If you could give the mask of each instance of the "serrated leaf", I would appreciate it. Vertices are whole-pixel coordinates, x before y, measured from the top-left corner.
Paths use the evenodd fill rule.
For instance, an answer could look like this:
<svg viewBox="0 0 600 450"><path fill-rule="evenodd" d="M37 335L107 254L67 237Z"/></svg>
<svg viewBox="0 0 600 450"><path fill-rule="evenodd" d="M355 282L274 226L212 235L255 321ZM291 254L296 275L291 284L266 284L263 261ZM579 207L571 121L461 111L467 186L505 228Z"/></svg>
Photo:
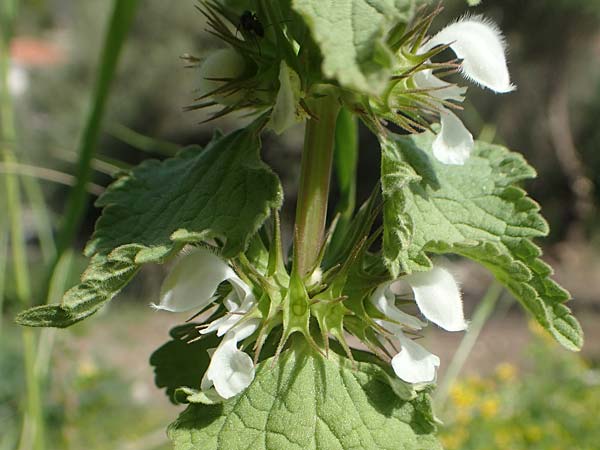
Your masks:
<svg viewBox="0 0 600 450"><path fill-rule="evenodd" d="M337 80L342 86L365 93L380 94L386 87L394 62L393 55L384 42L385 33L398 21L407 20L415 2L407 0L292 0L292 8L302 16L311 32L314 40L320 48L323 59L322 70L324 77Z"/></svg>
<svg viewBox="0 0 600 450"><path fill-rule="evenodd" d="M91 240L86 247L86 254L94 257L82 278L81 283L66 293L60 305L49 305L33 308L20 313L16 319L18 323L29 326L67 327L93 314L116 295L133 277L142 263L162 262L165 258L178 251L187 243L193 243L216 237L225 241L221 253L226 257L231 257L246 249L250 240L273 209L281 205L283 193L278 177L259 157L260 142L259 133L263 119L258 119L253 125L224 136L217 134L206 148L192 147L165 161L150 160L121 175L96 203L104 208Z"/></svg>
<svg viewBox="0 0 600 450"><path fill-rule="evenodd" d="M19 313L14 320L19 324L27 326L42 327L53 327L64 328L72 325L93 314L116 295L133 277L137 271L138 267L132 260L136 250L132 250L128 256L126 251L116 255L111 255L112 260L102 255L97 255L93 257L88 267L82 276L81 283L66 292L60 304L53 304L34 307Z"/></svg>
<svg viewBox="0 0 600 450"><path fill-rule="evenodd" d="M464 166L442 164L432 155L431 146L434 136L430 133L412 137L400 137L382 141L382 188L385 200L384 209L384 259L393 277L402 272L426 270L432 265L427 252L460 254L479 262L488 268L562 345L574 351L582 347L582 333L579 324L563 303L570 299L569 294L549 278L553 271L540 259L541 251L531 240L548 234L548 226L539 212L539 207L516 183L536 175L521 155L499 146L478 142L471 156Z"/></svg>
<svg viewBox="0 0 600 450"><path fill-rule="evenodd" d="M219 405L191 405L169 428L168 433L176 450L215 450L219 449L286 450L298 449L333 450L359 449L364 450L433 450L442 448L433 435L435 427L428 393L421 392L409 400L398 397L390 385L387 373L377 364L359 362L354 369L347 359L331 352L328 360L305 346L285 351L274 365L270 359L258 365L254 382L242 394Z"/></svg>
<svg viewBox="0 0 600 450"><path fill-rule="evenodd" d="M280 207L282 199L282 191L277 175L259 159L260 140L258 127L252 126L215 139L205 148L192 147L183 151L176 157L161 162L154 160L146 161L113 183L96 204L105 207L93 235L86 248L86 255L105 254L120 246L134 244L143 247L136 257L144 262L158 260L176 246L175 241L184 242L203 240L216 237L224 238L223 256L231 257L246 249L249 240L268 216L271 209Z"/></svg>

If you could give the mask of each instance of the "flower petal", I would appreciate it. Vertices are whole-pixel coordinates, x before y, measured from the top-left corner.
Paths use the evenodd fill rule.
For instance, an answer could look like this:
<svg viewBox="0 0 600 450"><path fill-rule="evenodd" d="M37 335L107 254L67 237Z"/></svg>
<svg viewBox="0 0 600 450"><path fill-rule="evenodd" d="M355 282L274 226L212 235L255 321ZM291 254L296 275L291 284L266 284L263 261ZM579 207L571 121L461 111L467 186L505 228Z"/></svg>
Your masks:
<svg viewBox="0 0 600 450"><path fill-rule="evenodd" d="M251 296L253 297L252 290L246 283L239 278L240 277L235 276L228 280L232 286L233 290L232 294L234 293L238 300L237 301L238 305L241 305L247 298Z"/></svg>
<svg viewBox="0 0 600 450"><path fill-rule="evenodd" d="M464 317L461 293L457 283L454 278L448 270L439 266L435 266L430 271L414 273L406 277L406 281L411 285L414 293L416 302L420 310L425 317L442 328L448 331L458 331L465 330L467 327Z"/></svg>
<svg viewBox="0 0 600 450"><path fill-rule="evenodd" d="M237 348L237 343L251 335L258 327L259 323L259 319L251 319L230 330L225 336L217 348L212 356L211 362L203 379L203 388L208 388L212 384L219 395L226 399L230 398L238 394L248 387L254 378L255 370L252 359L250 356Z"/></svg>
<svg viewBox="0 0 600 450"><path fill-rule="evenodd" d="M199 248L179 258L163 282L160 295L160 303L152 307L173 312L181 312L196 308L201 309L212 302L215 291L221 282L238 278L234 271L220 258L204 248Z"/></svg>
<svg viewBox="0 0 600 450"><path fill-rule="evenodd" d="M228 332L234 325L238 323L251 308L256 304L256 300L254 296L251 292L251 288L240 279L236 277L228 280L234 288L227 298L224 299L224 304L228 310L227 314L213 321L204 329L199 332L202 334L206 334L217 331L217 336L221 336Z"/></svg>
<svg viewBox="0 0 600 450"><path fill-rule="evenodd" d="M397 376L408 383L423 383L434 382L436 375L436 370L440 363L440 358L429 352L423 347L405 336L402 335L398 337L402 346L402 350L392 358L391 364Z"/></svg>
<svg viewBox="0 0 600 450"><path fill-rule="evenodd" d="M420 51L424 53L439 45L449 45L458 58L462 60L461 70L464 76L473 81L498 93L503 93L513 91L516 87L511 84L505 56L506 44L503 36L497 26L492 22L479 16L464 18L444 28L423 45Z"/></svg>
<svg viewBox="0 0 600 450"><path fill-rule="evenodd" d="M275 104L273 108L269 125L277 134L281 134L297 122L296 113L296 108L300 90L300 80L296 72L289 68L283 60L280 66L279 78L280 86L276 98Z"/></svg>
<svg viewBox="0 0 600 450"><path fill-rule="evenodd" d="M417 89L427 90L432 97L444 100L450 100L458 102L463 102L467 88L446 82L433 75L433 70L423 70L416 73L413 77L413 81Z"/></svg>
<svg viewBox="0 0 600 450"><path fill-rule="evenodd" d="M201 334L205 334L212 331L217 330L217 336L222 336L225 334L238 323L256 302L253 296L252 296L238 308L230 312L226 315L212 322L206 330L202 330Z"/></svg>
<svg viewBox="0 0 600 450"><path fill-rule="evenodd" d="M252 359L249 355L237 349L234 343L229 343L221 348L215 353L211 362L211 374L208 375L213 383L215 389L220 396L226 399L230 398L238 394L248 387L254 378L255 371Z"/></svg>
<svg viewBox="0 0 600 450"><path fill-rule="evenodd" d="M396 307L394 303L395 297L389 288L390 284L386 283L378 287L371 296L371 301L376 308L389 319L416 330L422 329L426 324L415 317L402 311ZM395 333L395 331L389 329L385 325L380 324L390 332Z"/></svg>
<svg viewBox="0 0 600 450"><path fill-rule="evenodd" d="M434 155L439 161L445 164L458 165L463 165L469 157L474 145L473 137L460 120L454 113L443 107L440 111L440 118L441 128L432 146Z"/></svg>

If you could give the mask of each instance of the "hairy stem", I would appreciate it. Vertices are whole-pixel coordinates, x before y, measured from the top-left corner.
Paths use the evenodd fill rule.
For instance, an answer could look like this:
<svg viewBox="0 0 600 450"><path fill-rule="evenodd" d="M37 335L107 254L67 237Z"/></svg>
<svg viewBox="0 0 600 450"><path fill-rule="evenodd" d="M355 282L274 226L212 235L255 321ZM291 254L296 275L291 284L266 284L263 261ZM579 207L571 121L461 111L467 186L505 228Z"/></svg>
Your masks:
<svg viewBox="0 0 600 450"><path fill-rule="evenodd" d="M316 263L324 238L330 181L332 168L336 122L339 106L337 100L329 94L314 101L310 106L315 117L308 120L306 125L304 147L302 157L299 189L296 213L296 247L295 251L298 273L304 276Z"/></svg>

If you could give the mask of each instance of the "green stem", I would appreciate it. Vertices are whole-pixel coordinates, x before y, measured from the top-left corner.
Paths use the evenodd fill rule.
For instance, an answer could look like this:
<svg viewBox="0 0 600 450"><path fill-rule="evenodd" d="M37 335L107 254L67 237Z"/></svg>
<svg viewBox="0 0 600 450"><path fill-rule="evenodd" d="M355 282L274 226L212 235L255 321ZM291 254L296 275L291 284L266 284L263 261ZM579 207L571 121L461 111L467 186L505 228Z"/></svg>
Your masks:
<svg viewBox="0 0 600 450"><path fill-rule="evenodd" d="M15 269L15 283L19 297L24 302L29 301L30 294L26 255L25 240L23 233L24 227L22 223L20 190L17 176L8 173L4 175L6 203L10 223L12 256ZM0 44L0 86L1 90L0 105L0 140L3 162L9 165L15 165L17 160L13 150L16 143L16 134L14 121L12 99L9 90L8 79L10 56L10 41L3 40Z"/></svg>
<svg viewBox="0 0 600 450"><path fill-rule="evenodd" d="M6 277L8 254L8 228L3 216L0 220L0 340L2 339L3 323L3 309L5 297ZM3 207L3 202L0 202L0 207Z"/></svg>
<svg viewBox="0 0 600 450"><path fill-rule="evenodd" d="M26 450L44 450L44 424L39 381L35 372L35 356L36 352L35 331L30 329L23 329L22 333L25 375L27 398L19 449ZM9 217L9 222L12 261L14 272L16 292L21 303L25 305L31 302L31 288L29 276L25 239L23 233L24 227L22 222L21 199L19 180L15 174L4 174L7 213ZM7 32L0 39L0 146L3 162L9 164L14 164L18 161L13 150L16 144L16 133L12 100L9 90L8 76L9 72L11 32ZM0 11L3 24L11 31L14 24L17 6L16 2L12 2L7 10Z"/></svg>
<svg viewBox="0 0 600 450"><path fill-rule="evenodd" d="M443 379L439 384L436 390L434 398L437 410L441 412L444 408L450 389L460 373L478 338L485 324L493 311L496 304L502 292L503 287L498 281L494 281L489 287L481 302L475 311L467 332L461 342L449 366Z"/></svg>
<svg viewBox="0 0 600 450"><path fill-rule="evenodd" d="M25 370L25 378L27 394L27 407L24 418L18 450L43 450L45 447L45 425L43 415L40 387L40 381L35 368L35 364L37 349L35 335L35 330L28 328L23 328L22 333Z"/></svg>
<svg viewBox="0 0 600 450"><path fill-rule="evenodd" d="M50 214L44 196L42 189L37 179L32 177L22 177L21 180L26 197L34 215L34 220L43 260L46 265L52 260L56 251Z"/></svg>
<svg viewBox="0 0 600 450"><path fill-rule="evenodd" d="M356 175L358 160L358 122L356 117L348 109L342 108L339 113L336 124L335 143L334 161L340 192L340 199L335 211L340 214L341 219L344 223L348 223L352 217L355 208L356 200Z"/></svg>
<svg viewBox="0 0 600 450"><path fill-rule="evenodd" d="M136 149L145 152L170 157L175 155L181 148L179 145L162 140L150 137L137 132L134 130L118 123L112 123L107 126L107 132L114 137Z"/></svg>
<svg viewBox="0 0 600 450"><path fill-rule="evenodd" d="M316 118L312 118L307 121L305 132L304 150L302 155L300 179L296 215L296 242L297 246L295 250L298 273L304 276L316 264L324 239L330 181L332 169L336 120L340 105L334 97L327 95L314 101L310 106Z"/></svg>

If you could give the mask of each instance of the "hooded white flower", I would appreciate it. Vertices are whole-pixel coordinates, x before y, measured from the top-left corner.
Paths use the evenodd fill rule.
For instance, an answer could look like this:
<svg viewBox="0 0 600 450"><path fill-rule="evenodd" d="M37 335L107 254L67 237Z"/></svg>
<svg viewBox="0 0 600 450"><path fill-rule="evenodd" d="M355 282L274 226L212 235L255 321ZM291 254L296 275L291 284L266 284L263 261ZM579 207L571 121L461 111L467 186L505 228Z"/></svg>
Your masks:
<svg viewBox="0 0 600 450"><path fill-rule="evenodd" d="M231 279L230 282L234 288L230 294L225 298L223 302L229 313L221 317L210 323L206 328L201 331L201 335L216 331L219 337L226 333L242 319L243 315L249 311L257 302L249 287L238 279Z"/></svg>
<svg viewBox="0 0 600 450"><path fill-rule="evenodd" d="M444 28L429 40L420 48L419 53L423 54L440 45L448 45L461 61L461 73L468 79L497 93L505 93L516 89L511 83L505 56L506 46L504 38L496 25L480 16L466 17ZM440 114L441 129L433 145L434 156L443 163L461 165L467 160L473 147L473 137L456 115L441 105ZM425 70L416 74L413 79L417 88L428 90L431 96L443 100L463 102L465 89L445 82L436 77L431 70Z"/></svg>
<svg viewBox="0 0 600 450"><path fill-rule="evenodd" d="M254 378L255 374L255 370L252 358L249 355L238 349L238 342L250 336L258 327L260 319L250 319L230 329L225 335L218 347L216 348L211 356L211 362L201 382L201 389L206 392L213 387L222 398L228 399L240 393L250 385Z"/></svg>
<svg viewBox="0 0 600 450"><path fill-rule="evenodd" d="M403 327L418 330L427 325L417 318L400 310L394 303L395 297L394 290L398 288L398 283L404 282L411 286L416 303L423 316L447 331L458 331L465 330L467 326L464 316L460 290L454 278L446 268L438 265L433 267L430 271L416 273L403 277L396 282L386 283L378 287L371 296L371 301L378 310L386 316L386 320L376 320L377 323L397 338L402 348L401 352L394 356L392 360L392 366L397 376L407 382L412 383L425 383L434 381L436 370L440 363L439 358L431 353L408 337L403 332Z"/></svg>
<svg viewBox="0 0 600 450"><path fill-rule="evenodd" d="M181 257L175 264L163 282L161 289L159 304L152 305L155 309L166 310L172 312L182 312L194 309L202 309L215 300L215 292L220 284L225 281L231 282L233 289L232 294L243 296L242 301L248 296L252 296L250 288L240 279L226 262L205 248L198 248Z"/></svg>
<svg viewBox="0 0 600 450"><path fill-rule="evenodd" d="M230 282L232 290L223 302L228 311L226 315L213 321L200 333L205 334L216 330L218 336L223 336L222 341L212 354L210 364L202 380L202 390L208 390L213 387L219 396L226 399L235 396L246 388L254 378L254 365L251 357L238 349L238 343L252 334L260 323L259 319L251 319L238 323L251 308L257 303L250 287L236 275L232 268L223 260L206 249L198 248L180 258L164 281L161 290L160 303L154 308L175 312L180 312L192 309L203 309L216 299L215 293L221 282Z"/></svg>
<svg viewBox="0 0 600 450"><path fill-rule="evenodd" d="M396 324L382 320L377 320L377 323L395 336L398 340L402 348L400 352L393 357L391 362L393 370L399 378L409 383L421 383L434 382L436 375L436 371L440 364L439 357L431 353L414 341L403 334L402 327Z"/></svg>
<svg viewBox="0 0 600 450"><path fill-rule="evenodd" d="M426 318L440 327L448 331L462 331L467 328L467 324L464 318L462 298L460 289L452 274L444 267L440 265L436 265L430 270L426 272L417 272L404 277L400 281L404 281L410 285L414 295L416 303L420 311Z"/></svg>

